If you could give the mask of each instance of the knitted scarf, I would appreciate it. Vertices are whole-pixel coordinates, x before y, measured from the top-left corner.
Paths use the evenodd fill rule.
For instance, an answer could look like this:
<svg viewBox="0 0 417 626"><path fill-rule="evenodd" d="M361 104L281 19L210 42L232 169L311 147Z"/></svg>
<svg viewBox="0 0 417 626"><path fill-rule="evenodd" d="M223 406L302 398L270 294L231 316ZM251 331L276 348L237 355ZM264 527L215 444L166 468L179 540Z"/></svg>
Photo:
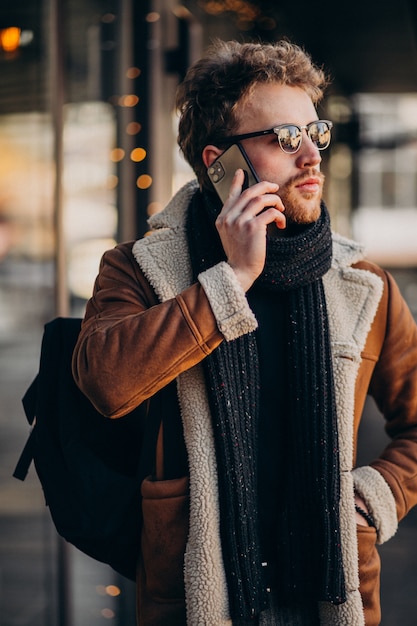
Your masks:
<svg viewBox="0 0 417 626"><path fill-rule="evenodd" d="M257 282L265 288L280 291L288 302L289 404L291 413L284 418L292 421L293 441L287 444L297 451L297 464L291 475L291 501L286 518L289 561L283 567L291 566L292 576L285 570L279 580L289 580L289 594L299 599L306 598L328 601L336 604L346 601L340 541L339 512L340 481L336 411L326 304L321 278L330 267L332 252L330 218L323 202L320 219L295 236L268 238L265 268ZM259 543L257 493L257 439L259 412L259 364L255 333L250 333L231 341L225 341L203 361L212 416L219 478L220 530L231 617L234 624L248 624L266 606ZM214 222L220 208L216 195L197 191L190 204L187 222L187 233L194 276L226 258ZM277 398L277 414L280 402Z"/></svg>

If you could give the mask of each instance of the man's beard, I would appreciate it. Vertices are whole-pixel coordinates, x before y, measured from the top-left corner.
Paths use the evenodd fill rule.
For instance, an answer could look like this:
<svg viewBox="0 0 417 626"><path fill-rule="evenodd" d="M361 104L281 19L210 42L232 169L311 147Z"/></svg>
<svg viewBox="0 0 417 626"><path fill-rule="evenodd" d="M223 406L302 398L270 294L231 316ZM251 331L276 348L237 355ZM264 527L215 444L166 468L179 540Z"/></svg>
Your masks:
<svg viewBox="0 0 417 626"><path fill-rule="evenodd" d="M315 222L319 218L321 211L321 203L324 181L325 177L323 173L311 169L300 175L295 176L279 188L278 194L282 201L285 208L284 214L287 221L287 225L294 224L309 224ZM320 190L316 193L301 193L296 186L312 177L320 179Z"/></svg>

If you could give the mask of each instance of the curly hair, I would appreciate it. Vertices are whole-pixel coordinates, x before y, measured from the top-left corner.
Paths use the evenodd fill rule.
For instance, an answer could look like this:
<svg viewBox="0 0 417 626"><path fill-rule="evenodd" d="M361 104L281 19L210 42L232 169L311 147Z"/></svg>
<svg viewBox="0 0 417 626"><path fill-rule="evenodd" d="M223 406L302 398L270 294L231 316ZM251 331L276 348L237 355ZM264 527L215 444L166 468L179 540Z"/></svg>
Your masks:
<svg viewBox="0 0 417 626"><path fill-rule="evenodd" d="M185 158L193 169L200 183L205 186L209 184L202 156L203 149L207 144L223 145L225 136L235 133L237 123L236 112L236 105L250 94L255 85L262 83L278 83L302 88L311 98L315 105L322 99L328 80L323 70L313 63L310 56L299 46L284 40L272 44L264 43L244 43L216 40L207 50L205 55L190 67L183 82L178 87L176 103L180 115L178 134L178 144Z"/></svg>

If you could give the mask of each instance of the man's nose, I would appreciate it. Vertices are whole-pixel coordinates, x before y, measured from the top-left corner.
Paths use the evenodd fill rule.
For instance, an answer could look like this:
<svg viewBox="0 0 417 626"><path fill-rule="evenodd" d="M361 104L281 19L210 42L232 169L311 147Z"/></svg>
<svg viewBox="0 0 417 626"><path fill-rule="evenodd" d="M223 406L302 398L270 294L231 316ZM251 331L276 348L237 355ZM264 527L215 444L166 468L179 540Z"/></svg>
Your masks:
<svg viewBox="0 0 417 626"><path fill-rule="evenodd" d="M299 150L297 154L297 166L302 168L314 166L317 166L321 163L322 159L320 152L314 142L309 137L306 129L303 129L303 137L301 145Z"/></svg>

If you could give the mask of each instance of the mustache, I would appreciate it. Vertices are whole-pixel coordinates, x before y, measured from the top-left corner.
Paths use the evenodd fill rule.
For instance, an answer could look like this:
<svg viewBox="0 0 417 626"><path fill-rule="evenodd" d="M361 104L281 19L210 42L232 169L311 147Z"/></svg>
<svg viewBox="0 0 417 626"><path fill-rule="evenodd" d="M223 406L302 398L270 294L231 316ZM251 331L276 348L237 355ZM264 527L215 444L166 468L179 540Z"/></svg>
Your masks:
<svg viewBox="0 0 417 626"><path fill-rule="evenodd" d="M302 184L311 178L318 178L323 186L325 179L325 175L320 171L311 168L301 173L303 174L298 174L289 179L285 184L281 186L280 191L284 189L288 189L292 187L297 185Z"/></svg>

